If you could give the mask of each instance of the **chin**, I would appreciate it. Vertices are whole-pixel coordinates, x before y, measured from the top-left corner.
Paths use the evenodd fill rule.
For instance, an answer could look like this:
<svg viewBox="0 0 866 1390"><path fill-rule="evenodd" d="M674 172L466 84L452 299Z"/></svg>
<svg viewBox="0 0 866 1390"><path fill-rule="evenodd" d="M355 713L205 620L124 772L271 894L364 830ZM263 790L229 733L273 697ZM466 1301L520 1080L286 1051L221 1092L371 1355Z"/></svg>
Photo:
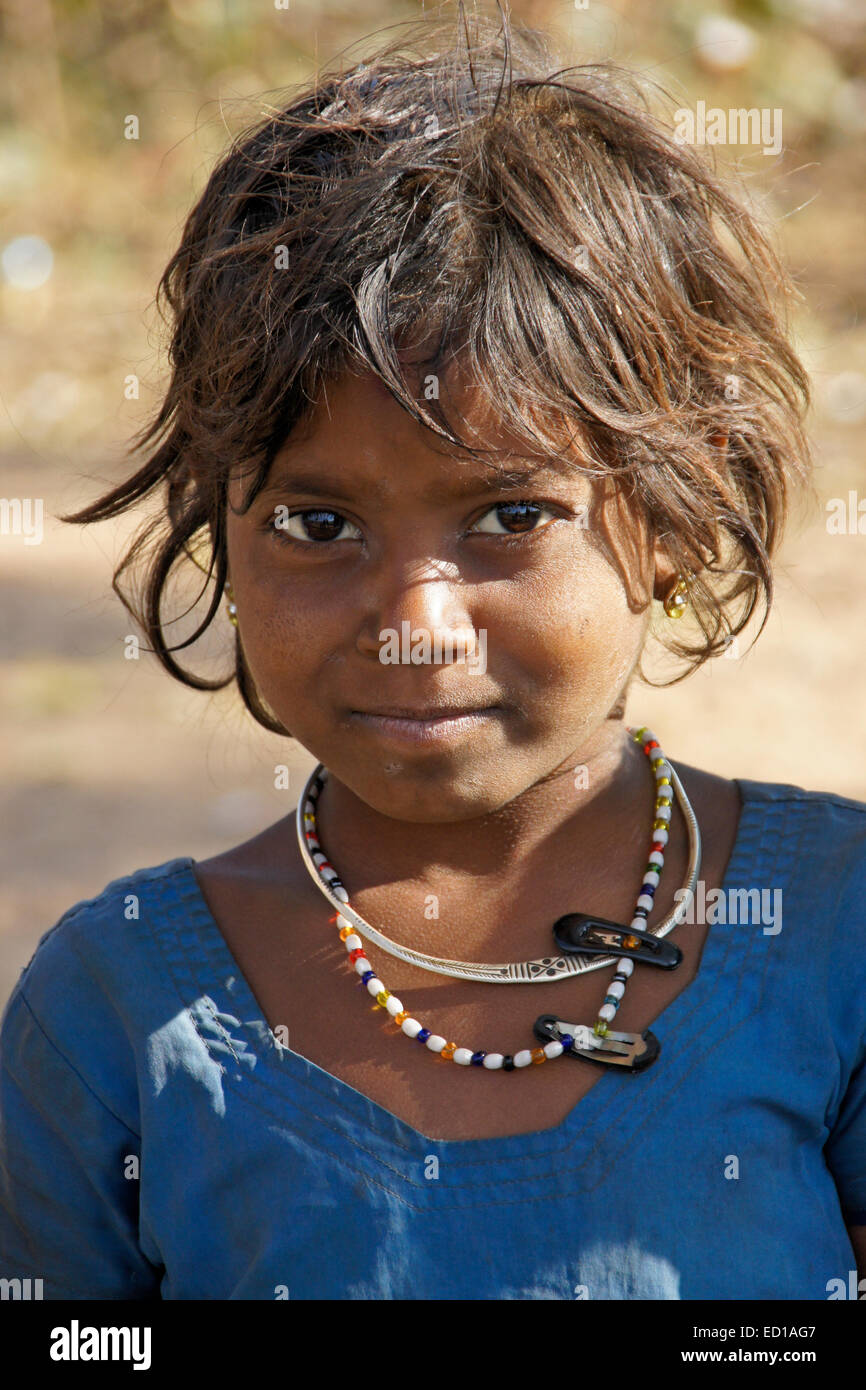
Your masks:
<svg viewBox="0 0 866 1390"><path fill-rule="evenodd" d="M470 773L465 767L437 768L401 763L391 757L378 766L373 775L362 775L356 780L344 779L358 797L383 815L411 823L443 824L472 819L496 812L519 794L521 787L507 788L499 785L495 770L488 777L476 771Z"/></svg>

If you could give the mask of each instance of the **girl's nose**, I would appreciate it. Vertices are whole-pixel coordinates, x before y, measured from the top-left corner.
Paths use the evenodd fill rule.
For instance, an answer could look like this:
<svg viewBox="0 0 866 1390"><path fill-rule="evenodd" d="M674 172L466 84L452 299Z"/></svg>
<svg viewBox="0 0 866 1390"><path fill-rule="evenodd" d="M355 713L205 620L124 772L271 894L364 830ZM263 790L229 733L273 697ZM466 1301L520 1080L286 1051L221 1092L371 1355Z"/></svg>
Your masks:
<svg viewBox="0 0 866 1390"><path fill-rule="evenodd" d="M425 636L432 642L437 639L458 656L462 653L471 656L475 641L475 631L468 605L469 592L456 567L444 561L430 561L406 566L401 574L381 575L370 596L371 600L358 641L359 649L378 656L395 635L399 640L406 630L410 641L417 641Z"/></svg>

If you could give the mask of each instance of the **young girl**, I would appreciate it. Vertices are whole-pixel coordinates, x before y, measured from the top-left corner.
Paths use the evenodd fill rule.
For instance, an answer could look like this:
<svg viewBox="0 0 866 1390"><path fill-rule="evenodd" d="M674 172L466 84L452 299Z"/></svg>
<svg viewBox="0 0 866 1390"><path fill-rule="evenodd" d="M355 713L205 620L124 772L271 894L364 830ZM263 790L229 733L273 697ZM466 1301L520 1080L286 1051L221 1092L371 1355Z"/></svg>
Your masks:
<svg viewBox="0 0 866 1390"><path fill-rule="evenodd" d="M774 307L786 280L753 214L642 100L636 82L608 64L557 70L540 34L505 25L450 32L422 23L423 52L394 42L352 71L329 75L234 144L207 183L160 285L173 317L172 378L140 471L70 521L113 518L153 492L163 498L161 516L131 555L146 567L135 611L162 665L185 683L211 690L180 653L215 620L233 634L237 688L255 719L307 749L317 766L291 814L226 854L138 868L72 908L43 938L9 1000L2 1027L1 1274L42 1279L46 1299L810 1299L844 1298L866 1261L866 805L828 792L713 774L678 763L676 729L652 731L624 715L655 610L687 672L721 652L772 592L772 566L793 488L810 477L802 420L808 384ZM171 644L164 593L197 563L207 575L196 633Z"/></svg>

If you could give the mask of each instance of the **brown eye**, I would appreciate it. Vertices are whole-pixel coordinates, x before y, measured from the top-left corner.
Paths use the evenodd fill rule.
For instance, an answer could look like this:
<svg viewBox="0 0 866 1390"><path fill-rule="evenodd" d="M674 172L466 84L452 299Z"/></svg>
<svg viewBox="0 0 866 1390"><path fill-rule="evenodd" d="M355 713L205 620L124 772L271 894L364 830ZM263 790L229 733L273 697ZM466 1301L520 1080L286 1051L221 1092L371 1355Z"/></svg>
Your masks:
<svg viewBox="0 0 866 1390"><path fill-rule="evenodd" d="M555 519L555 514L552 508L545 504L528 501L498 503L476 523L476 530L483 534L514 535L526 534L541 528L536 524L543 513L547 512ZM500 530L496 526L497 521L504 528Z"/></svg>
<svg viewBox="0 0 866 1390"><path fill-rule="evenodd" d="M289 513L285 507L278 507L270 524L274 527L280 539L309 545L341 539L341 533L345 527L353 528L360 537L360 532L340 514L329 508L311 508Z"/></svg>

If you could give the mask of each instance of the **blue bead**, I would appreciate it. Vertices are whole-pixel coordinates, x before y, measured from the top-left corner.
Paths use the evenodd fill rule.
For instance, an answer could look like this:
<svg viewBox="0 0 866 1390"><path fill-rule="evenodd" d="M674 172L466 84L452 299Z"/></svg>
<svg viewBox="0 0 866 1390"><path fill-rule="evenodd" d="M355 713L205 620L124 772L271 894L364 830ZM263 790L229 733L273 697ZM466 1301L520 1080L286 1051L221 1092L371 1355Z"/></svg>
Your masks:
<svg viewBox="0 0 866 1390"><path fill-rule="evenodd" d="M483 1061L487 1054L483 1051L474 1052L471 1058L471 1065L479 1066L483 1064Z"/></svg>
<svg viewBox="0 0 866 1390"><path fill-rule="evenodd" d="M618 1008L620 1001L615 997L611 995L606 995L603 1001L604 1004L611 1004Z"/></svg>
<svg viewBox="0 0 866 1390"><path fill-rule="evenodd" d="M425 1028L421 1028L416 1037L417 1042L425 1043L431 1035L431 1031Z"/></svg>
<svg viewBox="0 0 866 1390"><path fill-rule="evenodd" d="M375 971L371 969L365 972L359 977L361 982L366 985L370 979L375 978Z"/></svg>
<svg viewBox="0 0 866 1390"><path fill-rule="evenodd" d="M575 1039L569 1034L563 1034L561 1039L563 1051L567 1051L573 1048Z"/></svg>
<svg viewBox="0 0 866 1390"><path fill-rule="evenodd" d="M643 883L641 890L642 894L646 894L653 896L656 890L657 885Z"/></svg>

